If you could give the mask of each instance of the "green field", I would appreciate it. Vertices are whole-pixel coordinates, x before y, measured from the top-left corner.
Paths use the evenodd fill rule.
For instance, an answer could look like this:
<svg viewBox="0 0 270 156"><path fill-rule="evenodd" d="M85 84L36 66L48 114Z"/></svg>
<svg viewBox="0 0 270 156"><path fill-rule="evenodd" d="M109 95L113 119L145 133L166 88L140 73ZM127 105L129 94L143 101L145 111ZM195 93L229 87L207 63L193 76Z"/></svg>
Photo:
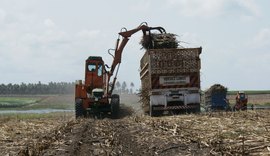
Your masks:
<svg viewBox="0 0 270 156"><path fill-rule="evenodd" d="M264 94L270 94L270 90L243 90L247 95L251 95ZM236 95L238 91L228 91L228 93L226 94L231 95Z"/></svg>
<svg viewBox="0 0 270 156"><path fill-rule="evenodd" d="M40 99L38 98L21 97L20 97L0 97L0 108L19 108L24 107L31 104L37 103Z"/></svg>
<svg viewBox="0 0 270 156"><path fill-rule="evenodd" d="M23 97L17 96L4 97L0 97L0 110L29 110L48 109L61 109L70 110L74 109L74 100L73 95L49 95L45 96L33 96Z"/></svg>
<svg viewBox="0 0 270 156"><path fill-rule="evenodd" d="M72 118L74 114L73 112L54 112L52 113L8 113L0 114L0 121L18 120L37 119L47 119L64 118Z"/></svg>

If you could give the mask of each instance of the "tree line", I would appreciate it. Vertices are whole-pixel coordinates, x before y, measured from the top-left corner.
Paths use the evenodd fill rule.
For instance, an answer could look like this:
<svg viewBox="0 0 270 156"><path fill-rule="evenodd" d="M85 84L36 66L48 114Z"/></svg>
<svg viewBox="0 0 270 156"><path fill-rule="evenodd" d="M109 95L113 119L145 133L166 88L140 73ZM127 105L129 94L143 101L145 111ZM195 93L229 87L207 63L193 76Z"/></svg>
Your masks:
<svg viewBox="0 0 270 156"><path fill-rule="evenodd" d="M40 81L37 83L31 83L25 84L27 83L15 84L10 83L8 84L0 84L0 95L36 95L55 94L74 94L75 90L75 83L67 82L50 82L47 84L41 83ZM133 92L134 84L132 81L128 87L127 83L125 81L121 83L118 80L115 85L114 93L120 94L124 93L128 94L132 94Z"/></svg>
<svg viewBox="0 0 270 156"><path fill-rule="evenodd" d="M134 88L135 86L133 82L132 82L128 85L124 80L122 83L118 81L117 81L115 85L114 93L119 94L133 94L134 92Z"/></svg>
<svg viewBox="0 0 270 156"><path fill-rule="evenodd" d="M40 81L37 83L30 83L26 84L26 83L17 84L13 84L9 83L10 84L1 84L0 87L0 94L5 95L33 95L52 94L73 94L74 92L74 87L75 83L61 82L50 82L47 84L41 83Z"/></svg>

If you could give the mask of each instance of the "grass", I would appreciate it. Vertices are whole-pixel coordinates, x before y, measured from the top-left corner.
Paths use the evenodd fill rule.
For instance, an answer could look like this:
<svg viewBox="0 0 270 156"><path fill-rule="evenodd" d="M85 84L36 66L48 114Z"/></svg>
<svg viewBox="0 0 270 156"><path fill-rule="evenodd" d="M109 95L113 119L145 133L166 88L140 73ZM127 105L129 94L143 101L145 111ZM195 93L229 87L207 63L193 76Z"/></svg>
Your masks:
<svg viewBox="0 0 270 156"><path fill-rule="evenodd" d="M23 109L20 110L31 110L46 109L57 109L66 110L70 110L74 109L75 105L74 107L74 104L66 104L57 103L53 104L43 104L33 105L29 107L26 107Z"/></svg>
<svg viewBox="0 0 270 156"><path fill-rule="evenodd" d="M33 104L39 101L40 100L39 98L35 98L21 97L0 97L0 108L18 108L23 107L28 105Z"/></svg>
<svg viewBox="0 0 270 156"><path fill-rule="evenodd" d="M257 104L259 103L249 103L246 105L250 106L252 105L259 106L270 106L270 103L266 102L268 103Z"/></svg>
<svg viewBox="0 0 270 156"><path fill-rule="evenodd" d="M0 111L7 111L9 110L13 111L34 110L54 109L69 110L74 110L74 95L47 95L43 96L30 96L24 97L20 96L0 97ZM32 119L36 120L37 119L42 121L45 120L55 120L62 119L66 120L70 119L74 117L74 112L64 112L42 113L2 113L0 112L0 124L5 122L8 121L17 121L24 120L31 121Z"/></svg>
<svg viewBox="0 0 270 156"><path fill-rule="evenodd" d="M55 112L53 113L46 113L42 114L30 113L12 113L0 114L0 121L2 121L15 120L13 119L19 120L36 119L46 119L63 118L72 118L74 116L74 112Z"/></svg>
<svg viewBox="0 0 270 156"><path fill-rule="evenodd" d="M0 110L30 110L49 109L60 109L69 110L74 109L74 100L73 95L46 95L48 96L43 96L15 97L0 97Z"/></svg>
<svg viewBox="0 0 270 156"><path fill-rule="evenodd" d="M244 92L248 95L265 94L270 94L270 90L244 90ZM228 93L226 94L231 95L236 95L238 91L228 91Z"/></svg>

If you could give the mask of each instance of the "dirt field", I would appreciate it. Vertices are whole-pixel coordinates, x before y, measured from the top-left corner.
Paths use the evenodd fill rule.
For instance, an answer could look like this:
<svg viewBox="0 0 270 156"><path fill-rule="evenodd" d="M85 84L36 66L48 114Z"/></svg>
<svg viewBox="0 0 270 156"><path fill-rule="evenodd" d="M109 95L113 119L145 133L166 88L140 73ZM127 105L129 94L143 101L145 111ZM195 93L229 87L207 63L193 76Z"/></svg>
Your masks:
<svg viewBox="0 0 270 156"><path fill-rule="evenodd" d="M118 119L114 120L105 118L101 120L91 119L83 119L75 120L73 114L68 113L62 114L55 114L38 118L30 119L23 119L19 117L1 117L0 138L0 155L73 155L172 155L270 155L270 111L226 112L222 113L200 114L194 115L190 114L177 116L169 116L150 118L139 113L139 105L136 101L139 99L129 95L129 97L121 98L122 103L126 103L121 108L122 116Z"/></svg>

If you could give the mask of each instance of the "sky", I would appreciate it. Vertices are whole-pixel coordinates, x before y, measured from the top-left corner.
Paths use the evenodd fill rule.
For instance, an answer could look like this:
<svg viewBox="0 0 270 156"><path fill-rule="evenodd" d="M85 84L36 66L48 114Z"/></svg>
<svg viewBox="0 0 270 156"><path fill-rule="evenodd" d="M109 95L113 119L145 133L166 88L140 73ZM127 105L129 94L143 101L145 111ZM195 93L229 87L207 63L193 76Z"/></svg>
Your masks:
<svg viewBox="0 0 270 156"><path fill-rule="evenodd" d="M122 27L133 29L143 22L147 22L150 27L161 26L168 32L177 34L181 45L185 47L202 47L201 62L201 88L205 89L216 83L222 84L232 90L270 90L270 84L270 51L270 17L270 0L142 0L116 0L112 1L98 0L0 0L0 83L36 83L40 81L45 84L52 81L59 82L73 82L84 78L84 61L89 56L102 56L106 64L111 65L113 59L107 52L109 48L114 48L118 33ZM140 59L145 52L139 43L142 33L140 32L133 35L123 52L118 78L120 82L134 83L136 88L140 88L139 65Z"/></svg>

